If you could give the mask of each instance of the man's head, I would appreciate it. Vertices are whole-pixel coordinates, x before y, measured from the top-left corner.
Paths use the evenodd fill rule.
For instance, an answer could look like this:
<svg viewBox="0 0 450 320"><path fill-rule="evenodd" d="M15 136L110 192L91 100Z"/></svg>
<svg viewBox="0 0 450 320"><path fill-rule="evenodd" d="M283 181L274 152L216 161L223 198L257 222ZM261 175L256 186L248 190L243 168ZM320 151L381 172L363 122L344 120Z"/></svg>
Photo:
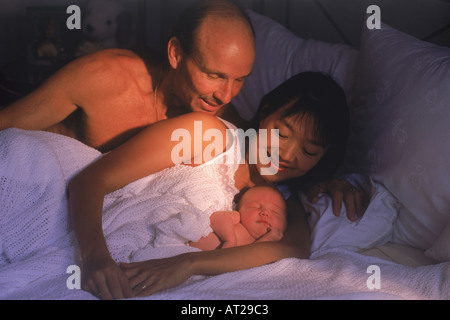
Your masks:
<svg viewBox="0 0 450 320"><path fill-rule="evenodd" d="M232 98L238 94L242 87L244 80L251 72L255 56L255 46L253 30L249 21L243 12L233 4L227 1L219 0L209 0L198 2L183 12L174 28L168 44L168 55L169 63L174 72L174 89L179 103L186 106L193 111L203 111L215 114L219 109L230 102Z"/></svg>

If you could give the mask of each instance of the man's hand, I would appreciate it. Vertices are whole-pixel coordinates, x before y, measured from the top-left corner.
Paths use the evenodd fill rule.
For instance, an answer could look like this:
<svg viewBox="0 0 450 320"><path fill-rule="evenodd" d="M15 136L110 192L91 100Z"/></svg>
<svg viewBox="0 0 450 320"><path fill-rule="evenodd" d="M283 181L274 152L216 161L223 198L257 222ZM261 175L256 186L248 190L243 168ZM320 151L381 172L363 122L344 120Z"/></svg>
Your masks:
<svg viewBox="0 0 450 320"><path fill-rule="evenodd" d="M319 183L310 188L305 194L310 202L315 203L317 202L319 193L328 193L332 198L333 212L335 216L339 216L342 206L342 202L344 202L349 220L354 221L363 216L366 209L369 203L369 196L362 190L356 188L346 180L331 179L330 181Z"/></svg>

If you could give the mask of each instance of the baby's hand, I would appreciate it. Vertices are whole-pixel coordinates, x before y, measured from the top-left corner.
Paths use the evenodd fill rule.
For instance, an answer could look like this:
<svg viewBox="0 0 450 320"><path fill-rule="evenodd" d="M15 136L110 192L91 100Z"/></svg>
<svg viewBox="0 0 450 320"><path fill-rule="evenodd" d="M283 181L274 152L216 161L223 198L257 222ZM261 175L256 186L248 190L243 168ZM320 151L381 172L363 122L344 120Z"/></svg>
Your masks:
<svg viewBox="0 0 450 320"><path fill-rule="evenodd" d="M271 241L277 241L281 240L283 236L283 232L281 230L275 229L269 229L267 233L257 240L256 242Z"/></svg>

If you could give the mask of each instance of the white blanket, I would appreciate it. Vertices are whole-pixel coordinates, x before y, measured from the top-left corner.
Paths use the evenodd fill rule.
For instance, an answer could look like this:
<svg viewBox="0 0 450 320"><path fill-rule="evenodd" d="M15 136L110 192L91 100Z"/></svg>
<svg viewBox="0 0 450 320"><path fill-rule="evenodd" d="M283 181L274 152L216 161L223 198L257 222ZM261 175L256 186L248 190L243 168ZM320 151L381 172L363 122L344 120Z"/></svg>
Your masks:
<svg viewBox="0 0 450 320"><path fill-rule="evenodd" d="M303 260L294 258L281 260L275 263L251 269L211 277L201 276L194 276L180 286L140 299L159 300L198 300L206 299L223 300L256 300L260 299L273 300L284 299L288 300L303 299L450 299L450 263L414 268L391 263L377 258L365 256L342 249L329 249L317 256L313 256L311 260ZM26 287L7 294L2 294L0 298L15 299L97 299L92 295L82 290L67 289L66 282L71 274L61 273L40 281L32 282ZM371 285L374 273L368 273L368 268L374 265L378 266L380 271L380 286L379 290Z"/></svg>
<svg viewBox="0 0 450 320"><path fill-rule="evenodd" d="M65 271L68 266L79 264L76 241L68 217L68 207L66 189L67 182L78 170L100 156L98 152L70 138L44 132L35 132L13 129L0 132L0 209L0 241L1 245L0 276L0 287L3 292L26 286L38 279L42 280ZM209 216L215 211L231 209L232 198L210 174L208 165L194 167L179 165L134 182L106 196L103 208L103 230L112 257L118 262L129 262L174 255L182 251L198 250L187 247L188 241L196 241L211 232Z"/></svg>
<svg viewBox="0 0 450 320"><path fill-rule="evenodd" d="M326 194L319 195L318 201L314 204L310 203L304 195L299 194L306 212L309 214L309 222L311 230L311 252L328 248L340 247L353 251L382 245L391 240L394 222L397 216L399 206L398 202L392 194L382 185L372 180L369 176L357 174L352 174L343 177L353 185L366 193L371 198L363 216L355 221L350 221L347 216L345 206L342 205L340 214L337 218L333 213L331 197Z"/></svg>
<svg viewBox="0 0 450 320"><path fill-rule="evenodd" d="M67 180L84 165L99 157L98 153L74 140L63 138L52 138L50 147L47 133L19 132L13 130L1 133L0 162L3 168L21 168L13 173L2 169L0 177L0 200L1 204L0 229L0 240L2 251L0 262L0 299L97 299L93 295L67 285L71 275L69 267L80 264L73 235L64 214L48 217L49 210L53 208L60 212L66 211L67 201L64 188ZM145 299L377 299L450 299L450 263L416 268L406 267L372 257L364 256L343 248L316 250L310 260L285 259L269 265L212 277L194 276L180 286L151 296ZM154 229L147 227L153 224L163 226L158 230L164 230L164 222L168 214L177 216L181 212L189 212L197 221L206 215L198 215L185 201L200 192L188 184L193 193L171 203L161 201L160 209L152 212L154 204L146 201L153 192L146 186L169 180L170 170L163 175L157 175L141 179L110 195L105 200L105 217L104 226L108 244L116 260L131 261L162 257L197 250L184 244L184 240L176 244L161 238L165 246L154 247ZM376 275L380 285L379 290L368 285L372 275L367 269L373 265L378 266L380 273ZM214 183L197 186L214 195ZM17 144L25 146L14 158L14 163L8 163L7 159L18 150ZM225 205L219 201L202 209L207 210ZM206 227L195 232L197 237L208 231ZM61 159L78 159L61 166ZM24 153L29 155L28 159L21 160ZM148 220L146 213L151 213L152 220ZM167 189L177 188L176 182ZM20 185L19 193L12 193ZM46 153L39 153L44 148Z"/></svg>

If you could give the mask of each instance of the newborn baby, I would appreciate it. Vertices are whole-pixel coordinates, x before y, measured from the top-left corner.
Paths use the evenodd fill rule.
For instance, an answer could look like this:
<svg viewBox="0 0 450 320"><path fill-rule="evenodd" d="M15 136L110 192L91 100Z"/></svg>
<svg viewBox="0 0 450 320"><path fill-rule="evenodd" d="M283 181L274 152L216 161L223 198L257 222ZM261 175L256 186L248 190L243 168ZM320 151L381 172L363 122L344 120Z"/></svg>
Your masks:
<svg viewBox="0 0 450 320"><path fill-rule="evenodd" d="M189 243L192 246L204 250L211 250L249 244L254 242L271 241L277 241L281 239L287 226L286 204L282 194L276 188L269 186L256 186L248 189L239 195L240 197L237 203L237 211L219 211L212 214L210 218L210 224L213 232L197 241Z"/></svg>

